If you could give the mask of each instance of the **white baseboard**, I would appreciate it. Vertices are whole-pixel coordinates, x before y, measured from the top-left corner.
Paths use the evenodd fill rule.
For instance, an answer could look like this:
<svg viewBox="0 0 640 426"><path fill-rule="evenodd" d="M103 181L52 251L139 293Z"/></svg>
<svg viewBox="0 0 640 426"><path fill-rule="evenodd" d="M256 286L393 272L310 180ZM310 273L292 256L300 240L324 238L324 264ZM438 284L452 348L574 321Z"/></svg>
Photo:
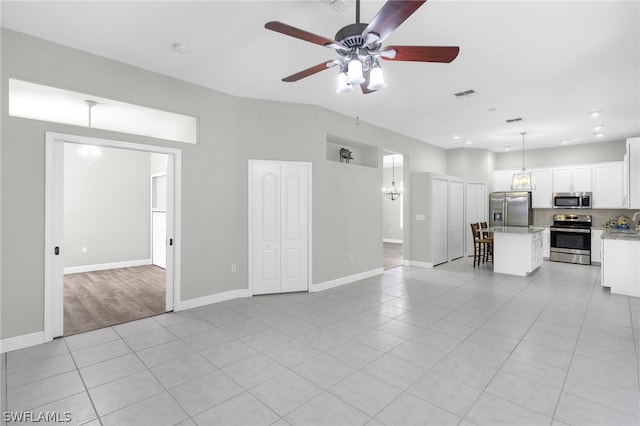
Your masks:
<svg viewBox="0 0 640 426"><path fill-rule="evenodd" d="M183 301L178 301L174 306L174 311L179 311L196 308L202 306L221 302L233 299L251 297L251 295L248 289L239 289L225 292Z"/></svg>
<svg viewBox="0 0 640 426"><path fill-rule="evenodd" d="M395 239L383 238L383 242L389 243L393 243L402 244L403 242L403 240L401 239Z"/></svg>
<svg viewBox="0 0 640 426"><path fill-rule="evenodd" d="M309 289L309 292L316 292L325 290L329 289L353 282L371 277L383 274L384 270L383 268L377 268L375 269L355 274L328 281L322 283L312 284Z"/></svg>
<svg viewBox="0 0 640 426"><path fill-rule="evenodd" d="M24 348L41 344L45 342L44 337L44 333L43 331L37 332L19 336L9 338L0 340L0 353L4 353Z"/></svg>
<svg viewBox="0 0 640 426"><path fill-rule="evenodd" d="M64 274L88 272L121 268L147 265L151 264L151 259L140 259L136 260L117 262L90 265L86 265L73 267L68 267L64 268Z"/></svg>
<svg viewBox="0 0 640 426"><path fill-rule="evenodd" d="M429 269L434 267L434 264L429 262L425 262L412 260L405 260L404 262L408 263L407 264L407 266L414 266L424 268L429 268Z"/></svg>

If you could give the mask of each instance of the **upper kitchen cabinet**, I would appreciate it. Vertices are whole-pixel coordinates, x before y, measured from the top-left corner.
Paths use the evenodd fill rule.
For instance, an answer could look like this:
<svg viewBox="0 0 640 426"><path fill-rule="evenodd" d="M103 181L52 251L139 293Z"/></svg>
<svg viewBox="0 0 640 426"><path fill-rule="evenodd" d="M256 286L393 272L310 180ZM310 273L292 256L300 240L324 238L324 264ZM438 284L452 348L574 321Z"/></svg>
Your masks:
<svg viewBox="0 0 640 426"><path fill-rule="evenodd" d="M514 173L516 173L520 170L499 170L494 172L494 176L493 189L494 192L500 192L511 191L512 180Z"/></svg>
<svg viewBox="0 0 640 426"><path fill-rule="evenodd" d="M627 152L625 156L625 182L628 186L628 202L626 207L633 209L640 209L640 137L627 139Z"/></svg>
<svg viewBox="0 0 640 426"><path fill-rule="evenodd" d="M607 162L593 164L593 197L592 204L593 208L624 208L623 168L623 162Z"/></svg>
<svg viewBox="0 0 640 426"><path fill-rule="evenodd" d="M533 169L531 170L534 176L536 184L536 189L532 191L532 208L552 208L552 197L553 187L552 168L546 168L544 169Z"/></svg>
<svg viewBox="0 0 640 426"><path fill-rule="evenodd" d="M552 174L553 178L552 183L553 192L592 192L592 169L591 165L583 165L581 166L555 167L554 166Z"/></svg>

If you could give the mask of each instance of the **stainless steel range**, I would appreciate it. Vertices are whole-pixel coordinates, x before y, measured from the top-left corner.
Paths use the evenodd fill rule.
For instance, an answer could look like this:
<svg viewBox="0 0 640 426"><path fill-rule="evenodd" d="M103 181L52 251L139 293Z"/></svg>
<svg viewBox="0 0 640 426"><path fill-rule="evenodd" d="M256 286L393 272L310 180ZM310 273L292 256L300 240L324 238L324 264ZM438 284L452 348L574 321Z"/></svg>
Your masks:
<svg viewBox="0 0 640 426"><path fill-rule="evenodd" d="M551 243L550 244L550 260L561 262L591 265L591 229L592 219L590 215L572 215L558 214L553 216L554 223L550 230Z"/></svg>

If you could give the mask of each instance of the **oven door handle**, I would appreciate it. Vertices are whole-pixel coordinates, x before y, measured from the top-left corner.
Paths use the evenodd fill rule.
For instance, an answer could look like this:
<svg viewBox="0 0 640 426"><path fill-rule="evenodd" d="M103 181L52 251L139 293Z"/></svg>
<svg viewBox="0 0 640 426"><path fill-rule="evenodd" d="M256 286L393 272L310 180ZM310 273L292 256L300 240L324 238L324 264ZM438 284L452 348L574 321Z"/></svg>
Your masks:
<svg viewBox="0 0 640 426"><path fill-rule="evenodd" d="M560 232L579 233L591 233L591 229L585 229L565 228L556 228L552 227L551 226L550 231Z"/></svg>

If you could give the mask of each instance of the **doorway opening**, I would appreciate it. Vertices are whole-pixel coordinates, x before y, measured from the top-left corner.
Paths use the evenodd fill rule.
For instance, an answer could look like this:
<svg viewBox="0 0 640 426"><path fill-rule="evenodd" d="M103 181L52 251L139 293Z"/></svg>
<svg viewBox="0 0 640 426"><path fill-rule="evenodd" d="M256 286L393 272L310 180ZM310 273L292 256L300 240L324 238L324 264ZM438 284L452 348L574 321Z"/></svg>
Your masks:
<svg viewBox="0 0 640 426"><path fill-rule="evenodd" d="M47 249L45 259L45 340L92 330L167 312L173 310L175 297L179 295L179 281L174 273L179 264L178 237L179 229L180 151L175 149L76 136L47 133L46 208L45 240Z"/></svg>
<svg viewBox="0 0 640 426"><path fill-rule="evenodd" d="M403 183L403 155L395 153L387 152L383 154L383 186L388 194L390 187L394 184L400 195L395 197L384 195L383 198L383 266L385 270L403 265L403 212L404 196L402 195Z"/></svg>

